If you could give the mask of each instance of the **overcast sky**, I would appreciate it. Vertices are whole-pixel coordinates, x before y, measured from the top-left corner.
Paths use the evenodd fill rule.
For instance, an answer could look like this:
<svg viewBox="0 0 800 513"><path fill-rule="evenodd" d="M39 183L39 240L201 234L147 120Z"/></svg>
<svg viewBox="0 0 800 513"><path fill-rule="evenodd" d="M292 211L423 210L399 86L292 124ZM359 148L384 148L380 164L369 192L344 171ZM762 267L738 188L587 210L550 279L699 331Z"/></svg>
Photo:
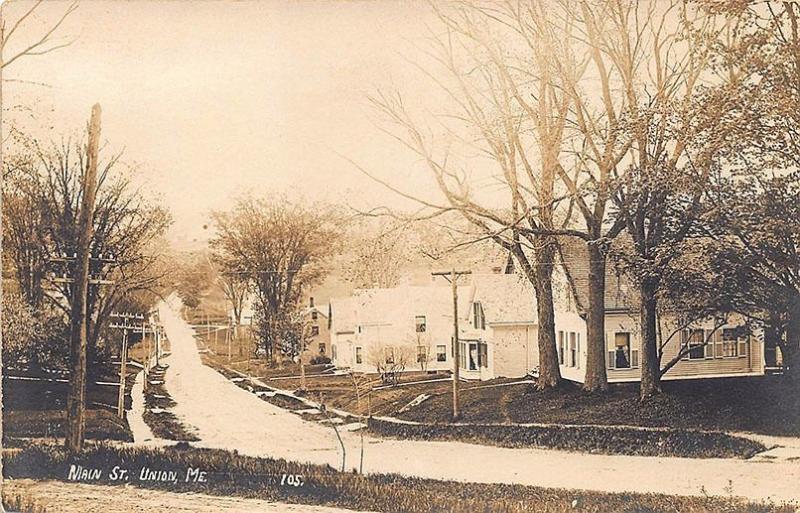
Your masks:
<svg viewBox="0 0 800 513"><path fill-rule="evenodd" d="M427 188L428 178L417 161L374 126L378 117L365 98L379 88L397 87L410 96L430 98L439 94L410 62L423 62L427 25L435 25L426 3L383 1L301 1L221 2L101 1L83 0L58 33L66 38L76 38L73 44L52 54L18 61L6 69L5 104L31 109L6 116L25 131L54 139L83 128L93 103L99 102L103 109L103 138L112 149L125 149L125 161L140 164L140 178L170 206L176 222L169 237L178 245L207 238L208 210L224 208L244 192L265 196L284 192L300 195L308 200L353 201L362 207L396 201L393 195L364 176L335 152L343 153L382 177L417 190ZM42 6L35 18L9 42L13 48L31 41L69 5L55 0ZM31 5L25 1L14 1L4 7L8 26Z"/></svg>

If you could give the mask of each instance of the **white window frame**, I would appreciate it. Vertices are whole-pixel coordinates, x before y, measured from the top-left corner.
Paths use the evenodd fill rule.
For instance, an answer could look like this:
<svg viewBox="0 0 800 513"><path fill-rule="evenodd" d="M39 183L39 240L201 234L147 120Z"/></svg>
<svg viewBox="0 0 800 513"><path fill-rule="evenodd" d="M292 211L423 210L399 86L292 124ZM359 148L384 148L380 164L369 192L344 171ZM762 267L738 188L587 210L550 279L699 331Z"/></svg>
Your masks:
<svg viewBox="0 0 800 513"><path fill-rule="evenodd" d="M576 344L577 344L577 332L569 332L568 343L568 347L569 361L567 366L571 368L577 368L577 363L578 357Z"/></svg>
<svg viewBox="0 0 800 513"><path fill-rule="evenodd" d="M607 369L612 370L618 370L622 371L626 370L635 369L640 367L640 357L639 350L635 345L633 333L629 331L618 330L610 332L610 339L608 343L607 354ZM616 367L616 348L617 350L616 339L617 335L627 335L628 339L628 355L629 367Z"/></svg>
<svg viewBox="0 0 800 513"><path fill-rule="evenodd" d="M415 315L415 333L427 333L427 320L425 315ZM421 323L420 321L421 318Z"/></svg>
<svg viewBox="0 0 800 513"><path fill-rule="evenodd" d="M690 350L686 352L686 353L682 359L688 361L702 361L708 359L708 348L710 344L706 344L706 330L702 328L687 328L682 331L681 351L685 348ZM701 333L702 338L701 338L703 353L703 357L692 357L690 345L692 334L697 332ZM696 343L693 345L701 345Z"/></svg>

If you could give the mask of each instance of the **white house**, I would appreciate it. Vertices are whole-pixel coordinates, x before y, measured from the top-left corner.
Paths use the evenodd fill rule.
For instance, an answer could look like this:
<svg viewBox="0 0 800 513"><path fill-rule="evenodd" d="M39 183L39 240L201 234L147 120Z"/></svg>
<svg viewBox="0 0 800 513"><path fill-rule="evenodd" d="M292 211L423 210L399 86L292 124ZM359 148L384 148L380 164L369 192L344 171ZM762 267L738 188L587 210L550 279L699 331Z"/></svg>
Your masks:
<svg viewBox="0 0 800 513"><path fill-rule="evenodd" d="M329 304L328 315L332 362L338 366L348 368L353 366L355 353L354 347L357 319L356 307L357 303L356 296L331 298Z"/></svg>
<svg viewBox="0 0 800 513"><path fill-rule="evenodd" d="M452 371L453 306L452 289L447 283L424 286L404 285L392 288L356 290L351 297L331 300L330 308L333 361L339 367L349 367L358 372L376 372L376 363L404 359L406 370L431 371ZM459 337L459 365L461 377L465 379L485 379L523 376L536 369L538 362L536 299L530 281L517 274L472 274L458 287ZM559 300L555 319L558 330L580 333L582 320L577 314L563 309Z"/></svg>
<svg viewBox="0 0 800 513"><path fill-rule="evenodd" d="M375 372L379 363L402 362L406 370L431 371L448 370L452 368L451 344L453 325L453 307L451 287L432 284L428 286L401 285L393 288L367 289L356 290L351 297L330 300L331 333L335 365L342 367L350 367L357 372ZM469 287L459 286L461 323L466 323L470 293Z"/></svg>
<svg viewBox="0 0 800 513"><path fill-rule="evenodd" d="M474 274L472 282L472 295L468 321L469 329L461 338L461 374L467 378L488 379L499 377L522 377L536 370L539 364L537 306L534 289L529 280L520 274ZM563 276L556 273L554 277L554 289L555 323L557 331L570 334L579 342L585 331L583 320L575 313L567 310L564 301L566 288Z"/></svg>
<svg viewBox="0 0 800 513"><path fill-rule="evenodd" d="M742 315L734 314L703 319L692 319L692 312L674 312L659 316L657 330L662 353L661 364L663 368L684 350L685 354L663 375L662 380L671 380L764 375L764 345L760 327L750 326ZM605 357L608 382L634 382L640 380L641 348L639 313L636 291L624 277L609 264L606 269L605 314ZM567 310L582 317L588 302L588 258L584 243L564 239L562 243L562 253L565 257L564 269L569 275L573 286L569 288ZM557 328L556 336L562 377L583 383L586 369L585 322L582 329L573 336L571 332Z"/></svg>

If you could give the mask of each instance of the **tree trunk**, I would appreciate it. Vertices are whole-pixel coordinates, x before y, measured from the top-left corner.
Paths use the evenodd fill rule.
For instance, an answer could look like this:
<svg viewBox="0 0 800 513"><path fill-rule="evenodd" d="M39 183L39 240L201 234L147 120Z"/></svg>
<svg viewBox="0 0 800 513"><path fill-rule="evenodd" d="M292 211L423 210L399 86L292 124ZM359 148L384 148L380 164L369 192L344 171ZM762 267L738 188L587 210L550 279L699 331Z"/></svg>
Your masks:
<svg viewBox="0 0 800 513"><path fill-rule="evenodd" d="M552 281L552 277L555 253L555 242L551 237L543 238L543 246L537 250L537 264L535 272L537 303L538 340L539 360L539 376L536 388L543 389L559 386L561 379L556 342Z"/></svg>
<svg viewBox="0 0 800 513"><path fill-rule="evenodd" d="M587 309L587 320L586 369L583 390L591 392L605 392L608 388L606 365L605 334L605 325L604 321L605 311L604 297L605 293L605 272L606 262L604 253L597 244L588 243L589 267L589 295Z"/></svg>
<svg viewBox="0 0 800 513"><path fill-rule="evenodd" d="M794 379L800 378L800 372L798 358L798 350L800 350L800 301L796 301L789 307L789 312L786 336L786 341L781 347L783 361L784 375L789 378Z"/></svg>
<svg viewBox="0 0 800 513"><path fill-rule="evenodd" d="M773 367L777 366L776 349L782 346L782 335L783 329L781 321L775 316L770 316L769 320L765 323L764 328L765 362L764 360L764 366Z"/></svg>
<svg viewBox="0 0 800 513"><path fill-rule="evenodd" d="M640 286L640 299L641 365L640 399L643 400L661 393L660 374L660 361L658 357L657 338L656 334L657 330L656 307L657 307L656 292L657 286L654 280L643 280Z"/></svg>

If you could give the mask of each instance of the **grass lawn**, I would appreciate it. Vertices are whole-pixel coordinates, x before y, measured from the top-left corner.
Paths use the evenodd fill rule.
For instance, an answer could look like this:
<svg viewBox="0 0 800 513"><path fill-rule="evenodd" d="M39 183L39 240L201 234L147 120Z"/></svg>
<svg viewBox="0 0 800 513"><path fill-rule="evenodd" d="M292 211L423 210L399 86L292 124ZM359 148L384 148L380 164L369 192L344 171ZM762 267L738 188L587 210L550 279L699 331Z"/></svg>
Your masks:
<svg viewBox="0 0 800 513"><path fill-rule="evenodd" d="M66 412L54 410L11 410L3 413L3 436L9 438L64 438L66 418ZM127 422L117 417L114 413L104 410L87 410L85 431L87 439L102 440L133 441L133 437Z"/></svg>
<svg viewBox="0 0 800 513"><path fill-rule="evenodd" d="M66 480L71 464L102 470L102 476L94 482L101 484L130 484L150 488L217 495L247 497L301 504L313 504L390 513L476 512L498 512L511 513L535 511L540 513L589 512L669 512L694 513L707 512L794 513L795 505L755 504L731 498L686 497L651 494L615 494L512 485L464 483L412 478L395 475L361 475L339 472L328 466L301 464L272 459L247 457L224 451L191 448L141 449L104 446L93 447L71 460L61 448L40 446L27 448L8 457L5 466L6 474L13 478L49 479ZM138 476L143 466L153 470L175 471L177 477L174 482L140 481ZM189 467L207 472L207 482L184 481ZM130 480L110 481L110 470L118 465L130 473Z"/></svg>
<svg viewBox="0 0 800 513"><path fill-rule="evenodd" d="M727 431L746 431L775 435L800 436L800 389L780 376L752 377L670 381L662 382L664 394L643 403L638 400L638 384L612 384L608 393L601 395L583 393L579 384L567 382L557 390L539 391L531 384L496 387L490 386L515 381L507 379L461 383L461 422L486 423L539 423L625 425ZM349 376L312 377L324 368L306 366L306 385L310 399L321 400L333 407L357 414L383 415L429 423L450 422L452 383L441 381L386 388L364 392L359 405L352 380ZM238 357L240 346L250 346L249 339L232 343L232 355L207 353L202 356L206 364L232 375L225 367L260 378L270 386L293 392L301 387L301 379L274 379L299 375L299 368L295 363L272 368L262 359ZM401 384L443 378L448 376L407 371L401 378ZM399 411L421 394L431 395L429 399L403 413ZM358 380L380 386L377 376L360 376ZM226 346L221 343L220 350L228 351ZM203 336L198 344L204 348Z"/></svg>
<svg viewBox="0 0 800 513"><path fill-rule="evenodd" d="M613 384L608 394L585 394L577 384L568 383L556 390L539 391L530 385L522 385L465 390L461 399L462 422L599 424L604 425L624 425L729 431L749 431L766 434L794 436L800 435L800 395L796 386L777 375L751 378L730 378L663 382L664 394L643 403L638 400L638 386L634 384ZM445 394L432 397L415 408L399 416L406 419L427 422L450 422L451 396Z"/></svg>
<svg viewBox="0 0 800 513"><path fill-rule="evenodd" d="M355 391L353 379L349 376L319 375L331 370L327 365L305 365L307 396L311 399L355 414L392 415L421 393L446 393L453 386L448 382L435 382L406 386L385 388L362 394L360 404ZM231 356L227 355L227 346L224 342L224 333L218 337L218 352L216 352L213 336L209 337L200 328L198 338L198 348L212 350L202 354L203 362L230 378L238 376L231 369L260 379L272 387L292 392L297 391L303 384L298 363L284 363L280 365L270 365L262 358L252 358L252 341L246 338L233 341L231 345ZM446 374L432 374L416 371L408 371L401 376L401 384L423 381L431 381L450 377ZM377 375L358 376L363 391L367 383L376 387L381 385Z"/></svg>
<svg viewBox="0 0 800 513"><path fill-rule="evenodd" d="M3 404L5 409L3 418L4 438L59 438L64 436L66 417L66 400L69 387L67 372L22 371L10 370L4 373L4 391ZM119 367L108 363L95 363L88 370L86 396L87 408L86 439L132 441L132 434L126 420L117 418L116 413L119 387L111 384L119 382ZM129 365L125 397L126 409L131 407L131 391L138 368ZM9 379L9 374L27 379Z"/></svg>
<svg viewBox="0 0 800 513"><path fill-rule="evenodd" d="M506 379L461 384L461 422L482 423L535 423L621 425L721 431L746 431L771 435L800 436L800 392L795 385L779 376L765 376L664 382L662 395L645 402L639 402L637 384L612 384L608 393L603 395L584 393L578 384L567 382L557 390L539 391L531 384L513 384L505 386L492 386L514 381ZM384 388L363 393L359 405L350 376L308 377L306 383L309 398L323 401L330 406L357 414L396 416L403 419L429 423L451 422L452 402L452 382L439 381ZM270 369L261 368L257 374L270 386L292 392L301 387L300 379L271 379ZM227 367L249 374L246 363L229 365L223 360L207 353L204 357L205 362L215 368ZM446 376L408 373L402 377L401 385L425 379L440 379ZM402 413L402 409L421 394L432 396L420 404ZM363 381L369 381L370 377L358 377ZM287 368L274 372L287 373ZM228 371L222 370L226 375L235 376Z"/></svg>

